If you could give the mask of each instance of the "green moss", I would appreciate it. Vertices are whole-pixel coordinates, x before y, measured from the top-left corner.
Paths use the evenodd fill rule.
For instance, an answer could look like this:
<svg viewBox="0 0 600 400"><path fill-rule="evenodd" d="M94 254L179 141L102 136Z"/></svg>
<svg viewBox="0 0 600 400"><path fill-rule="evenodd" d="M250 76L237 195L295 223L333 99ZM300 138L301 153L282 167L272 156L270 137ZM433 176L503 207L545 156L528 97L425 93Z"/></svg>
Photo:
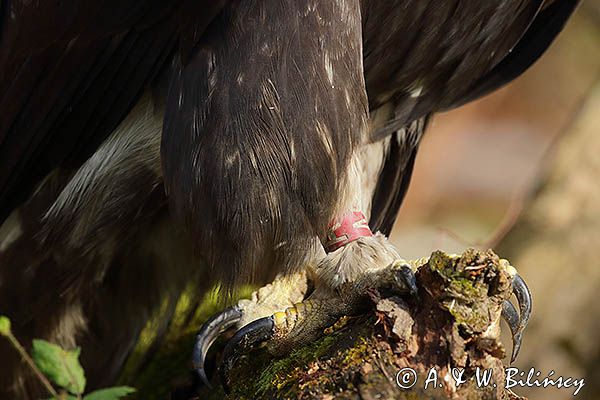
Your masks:
<svg viewBox="0 0 600 400"><path fill-rule="evenodd" d="M428 263L429 268L434 271L440 273L440 275L444 276L448 275L448 270L453 271L454 263L450 256L440 251L434 251L430 257Z"/></svg>
<svg viewBox="0 0 600 400"><path fill-rule="evenodd" d="M467 250L462 259L437 251L432 254L428 264L430 270L434 272L446 282L446 290L452 298L456 298L470 302L474 302L479 298L487 296L487 286L478 278L477 274L473 274L464 267L470 265L477 265L479 254L473 250Z"/></svg>
<svg viewBox="0 0 600 400"><path fill-rule="evenodd" d="M343 359L341 364L343 368L353 368L359 366L364 363L364 360L369 356L370 352L370 342L362 336L354 346L345 351L343 355Z"/></svg>
<svg viewBox="0 0 600 400"><path fill-rule="evenodd" d="M466 300L474 300L483 296L482 295L482 288L473 281L461 275L453 277L449 284L449 290L453 292L453 294L458 296ZM484 287L483 291L485 291Z"/></svg>
<svg viewBox="0 0 600 400"><path fill-rule="evenodd" d="M189 286L180 296L174 306L175 310L167 332L158 347L156 342L158 328L164 322L170 306L166 300L146 325L140 334L137 344L127 361L126 366L119 380L119 384L125 384L138 388L135 398L147 400L164 399L172 389L171 382L178 377L187 377L189 373L191 354L195 336L202 323L211 316L223 309L225 305L220 300L220 288L216 286L205 294L200 302L196 302L197 292L195 287ZM235 298L249 297L254 288L247 286L242 288L236 293ZM156 351L152 353L153 346L157 346Z"/></svg>
<svg viewBox="0 0 600 400"><path fill-rule="evenodd" d="M365 327L364 331L351 330L357 325L355 320L340 330L336 329L333 333L327 334L312 343L293 351L284 358L275 360L267 358L256 358L264 356L264 350L259 356L252 354L246 358L245 362L240 362L236 370L229 376L235 376L238 383L232 388L233 392L230 398L240 399L247 398L270 398L274 396L284 399L307 398L307 393L316 390L325 394L328 390L335 390L340 382L349 382L347 375L358 371L369 357L373 349L373 343L364 337L371 337L373 332ZM248 375L248 371L252 370L251 364L255 370L257 365L265 366L257 379L254 375ZM365 326L372 327L372 323Z"/></svg>
<svg viewBox="0 0 600 400"><path fill-rule="evenodd" d="M256 389L256 393L263 394L274 388L280 391L289 386L290 382L297 382L298 374L300 373L299 368L303 368L327 354L330 349L336 342L337 334L331 334L323 337L312 344L294 351L287 357L273 362L266 368L262 372L257 382Z"/></svg>
<svg viewBox="0 0 600 400"><path fill-rule="evenodd" d="M432 273L443 281L436 285L439 291L435 295L452 316L458 325L468 332L479 331L487 326L489 318L487 306L488 300L489 280L496 276L498 267L497 256L489 252L481 252L469 248L461 257L450 256L440 251L433 252L427 266Z"/></svg>

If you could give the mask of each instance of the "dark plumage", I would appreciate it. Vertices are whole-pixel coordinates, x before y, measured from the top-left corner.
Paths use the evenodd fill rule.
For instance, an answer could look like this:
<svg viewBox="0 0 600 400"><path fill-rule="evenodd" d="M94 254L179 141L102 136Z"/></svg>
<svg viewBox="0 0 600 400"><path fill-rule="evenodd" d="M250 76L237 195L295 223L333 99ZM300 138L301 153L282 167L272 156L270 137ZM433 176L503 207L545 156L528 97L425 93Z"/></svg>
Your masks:
<svg viewBox="0 0 600 400"><path fill-rule="evenodd" d="M460 105L491 91L517 77L546 50L576 6L577 0L491 0L486 2L402 0L277 1L273 0L157 1L146 0L34 2L7 0L0 11L0 224L0 313L11 315L20 338L44 337L66 344L81 343L92 386L114 380L149 314L167 297L171 306L188 281L196 280L200 292L217 279L228 285L271 278L279 271L302 267L325 236L327 225L338 213L358 202L370 217L371 229L389 233L409 184L418 145L430 114ZM0 374L0 389L30 396L38 390L26 380L14 354L0 343L0 358L7 360Z"/></svg>

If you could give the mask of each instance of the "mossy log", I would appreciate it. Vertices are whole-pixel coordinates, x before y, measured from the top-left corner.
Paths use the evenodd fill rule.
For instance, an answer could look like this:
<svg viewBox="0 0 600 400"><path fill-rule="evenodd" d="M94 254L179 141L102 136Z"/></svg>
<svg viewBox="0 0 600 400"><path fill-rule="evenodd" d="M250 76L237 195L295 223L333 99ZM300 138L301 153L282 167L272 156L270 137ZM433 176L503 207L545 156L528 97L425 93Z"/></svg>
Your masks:
<svg viewBox="0 0 600 400"><path fill-rule="evenodd" d="M319 340L297 349L282 358L274 357L265 349L257 349L240 360L229 376L231 385L229 394L225 394L215 376L213 389L205 388L197 398L204 399L442 399L449 398L472 399L519 399L505 387L505 349L499 339L502 302L510 297L512 277L515 271L506 260L500 260L494 253L469 250L460 256L450 256L436 251L428 260L422 261L418 271L419 299L401 297L375 290L370 293L371 311L365 315L344 317L333 326L325 330ZM480 379L487 373L491 378L487 386L477 382L478 370Z"/></svg>

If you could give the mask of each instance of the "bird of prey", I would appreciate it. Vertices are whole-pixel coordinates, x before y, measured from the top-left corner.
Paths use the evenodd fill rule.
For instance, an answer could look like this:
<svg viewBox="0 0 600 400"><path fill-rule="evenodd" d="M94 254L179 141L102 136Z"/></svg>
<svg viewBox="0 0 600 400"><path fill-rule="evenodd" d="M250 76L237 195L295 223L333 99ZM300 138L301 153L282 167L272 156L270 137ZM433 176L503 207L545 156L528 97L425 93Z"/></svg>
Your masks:
<svg viewBox="0 0 600 400"><path fill-rule="evenodd" d="M576 7L578 0L328 0L85 0L43 1L3 0L0 7L0 312L12 318L16 334L25 341L38 336L65 346L80 345L91 387L114 382L151 313L177 296L192 281L200 293L219 281L226 292L245 282L265 283L278 276L270 291L283 293L294 285L295 276L308 277L312 289L304 305L295 308L305 332L314 331L331 318L327 310L347 311L353 304L336 289L374 272L394 269L401 290L414 293L414 274L387 239L408 187L419 144L430 115L483 96L519 76L547 49ZM239 338L269 339L285 323L270 314L283 310L272 305L258 312L253 304L242 303L212 319L200 332L194 355L198 375L204 376L202 361L207 347L224 327L242 327L231 352L239 350ZM38 398L42 393L12 350L0 343L0 398ZM157 331L163 331L174 311L170 307ZM299 299L282 294L283 309ZM515 289L526 302L526 288L521 281ZM513 323L518 337L523 324L517 315ZM291 334L284 337L288 344L300 339ZM329 307L308 307L319 302Z"/></svg>

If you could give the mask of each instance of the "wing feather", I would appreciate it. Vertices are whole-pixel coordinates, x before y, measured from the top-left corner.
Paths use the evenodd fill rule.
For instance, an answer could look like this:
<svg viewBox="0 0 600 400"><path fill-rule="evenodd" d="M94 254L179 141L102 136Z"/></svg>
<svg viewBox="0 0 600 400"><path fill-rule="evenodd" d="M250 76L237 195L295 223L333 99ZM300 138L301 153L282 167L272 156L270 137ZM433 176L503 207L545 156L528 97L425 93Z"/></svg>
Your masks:
<svg viewBox="0 0 600 400"><path fill-rule="evenodd" d="M478 80L468 92L459 98L450 99L441 107L448 108L454 108L486 95L510 82L520 76L540 58L563 29L567 21L581 1L577 0L554 1L540 12L524 35L511 52L493 69L487 74Z"/></svg>
<svg viewBox="0 0 600 400"><path fill-rule="evenodd" d="M59 2L32 2L19 0L5 2L0 19L0 224L6 218L13 208L26 199L39 181L55 168L74 169L87 159L129 112L146 87L152 84L160 71L166 68L180 37L199 37L198 30L205 28L225 1L149 1L127 0L71 0ZM181 25L183 9L198 17L192 18L185 16L186 25Z"/></svg>
<svg viewBox="0 0 600 400"><path fill-rule="evenodd" d="M456 68L447 74L448 80L437 87L441 92L434 92L418 98L402 95L396 97L396 116L385 125L372 134L372 140L377 141L393 133L386 160L373 197L370 223L372 228L389 235L409 185L410 179L418 148L418 142L411 148L402 148L394 133L405 128L408 123L416 118L420 118L438 110L456 107L485 95L497 89L515 79L527 70L544 53L560 32L581 0L556 0L549 2L533 2L523 8L516 21L522 32L517 29L512 33L513 37L505 39L505 53L488 72L482 71L482 75L470 82L461 80L460 68ZM407 80L399 83L398 87L411 87L413 76L400 72ZM376 99L380 91L376 85L370 88L370 97ZM472 79L474 74L467 74ZM462 57L470 57L468 53ZM373 76L372 80L379 79ZM419 41L413 38L413 42Z"/></svg>
<svg viewBox="0 0 600 400"><path fill-rule="evenodd" d="M397 218L401 205L406 194L410 183L420 139L427 126L428 119L424 118L415 122L405 129L392 135L383 167L373 194L370 220L369 225L374 232L379 231L386 235L390 234L394 223Z"/></svg>

